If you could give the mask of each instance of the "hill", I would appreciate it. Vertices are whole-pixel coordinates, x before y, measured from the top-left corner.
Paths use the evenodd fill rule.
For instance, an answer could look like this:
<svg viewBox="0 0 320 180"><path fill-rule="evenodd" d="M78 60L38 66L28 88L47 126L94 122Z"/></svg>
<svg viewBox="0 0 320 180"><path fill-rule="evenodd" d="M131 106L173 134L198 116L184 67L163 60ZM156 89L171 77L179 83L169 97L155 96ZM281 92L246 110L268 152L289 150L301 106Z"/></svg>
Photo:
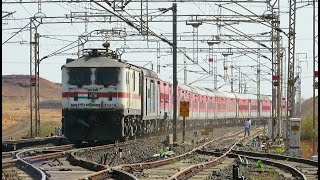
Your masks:
<svg viewBox="0 0 320 180"><path fill-rule="evenodd" d="M3 127L2 135L2 139L7 139L11 138L16 139L26 135L30 127L29 125L30 119L30 88L29 75L2 75L2 129ZM54 125L56 127L61 127L61 84L52 82L42 78L40 78L40 114L42 125L44 126L49 123Z"/></svg>
<svg viewBox="0 0 320 180"><path fill-rule="evenodd" d="M19 103L23 102L24 103L29 103L30 93L30 87L29 76L27 75L3 75L2 78L2 103L9 101L14 103L19 102ZM40 102L46 101L49 100L54 100L61 101L61 85L57 83L54 83L42 78L40 78Z"/></svg>

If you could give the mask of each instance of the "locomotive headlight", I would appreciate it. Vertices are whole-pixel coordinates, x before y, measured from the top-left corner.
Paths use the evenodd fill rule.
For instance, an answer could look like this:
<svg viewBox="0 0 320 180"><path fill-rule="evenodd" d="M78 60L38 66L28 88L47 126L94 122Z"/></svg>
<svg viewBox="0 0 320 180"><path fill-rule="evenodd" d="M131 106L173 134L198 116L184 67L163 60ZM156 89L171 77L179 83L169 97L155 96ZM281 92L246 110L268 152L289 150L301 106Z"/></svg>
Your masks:
<svg viewBox="0 0 320 180"><path fill-rule="evenodd" d="M88 92L88 99L98 99L98 92Z"/></svg>

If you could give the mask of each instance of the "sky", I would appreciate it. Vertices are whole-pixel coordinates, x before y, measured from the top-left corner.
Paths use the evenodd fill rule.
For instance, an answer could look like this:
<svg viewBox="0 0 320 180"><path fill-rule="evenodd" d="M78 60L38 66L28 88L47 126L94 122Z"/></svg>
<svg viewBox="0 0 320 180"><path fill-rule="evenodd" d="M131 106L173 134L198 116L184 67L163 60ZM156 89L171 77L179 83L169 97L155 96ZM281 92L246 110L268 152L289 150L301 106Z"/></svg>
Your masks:
<svg viewBox="0 0 320 180"><path fill-rule="evenodd" d="M127 47L134 48L143 48L138 52L133 53L126 49L121 58L131 63L151 69L153 64L153 70L157 71L157 51L147 53L148 48L157 48L157 42L129 41L137 38L137 32L123 22L111 23L107 21L103 23L76 23L79 19L68 18L47 20L47 23L39 25L38 31L41 36L40 41L40 58L44 57L58 51L64 47L76 47L70 50L43 60L40 65L40 76L53 82L61 83L61 67L65 62L66 58L76 58L78 36L99 29L126 28L128 36L124 40L109 34L105 37L111 44L111 49ZM29 18L35 15L50 17L55 16L64 17L69 14L100 13L106 13L102 8L90 3L42 3L41 8L42 13L38 13L37 4L8 4L2 3L3 11L16 12L2 20L2 75L19 74L30 74L30 35L28 23L30 22ZM302 98L306 99L312 96L312 5L297 9L296 22L296 59L301 60L302 80ZM177 11L179 15L202 14L207 15L234 14L259 14L268 13L269 9L264 4L246 3L243 8L237 4L219 3L178 3ZM207 87L213 87L213 76L203 75L203 68L208 70L208 53L206 49L205 52L200 52L198 56L199 65L193 64L184 55L178 53L178 82L183 84L183 62L187 61L187 81L193 85ZM235 67L240 67L242 73L249 93L256 93L256 76L257 54L244 54L242 49L232 48L233 55L227 57L226 61L230 68L232 62ZM198 28L199 40L202 35L233 34L239 30L246 35L257 34L270 31L269 27L260 23L240 23L218 29L214 21L210 21L210 17L202 17L208 19ZM172 77L172 54L169 46L161 41L160 46L161 50L168 49L168 52L160 52L161 67L159 77L169 81ZM271 70L271 63L268 59L260 58L262 74L261 89L262 94L271 94ZM179 36L187 36L192 39L193 27L181 21L178 25L178 47L194 47L192 42L179 41ZM172 33L172 22L149 23L149 28L157 34L167 35ZM288 1L281 0L280 26L283 31L288 32ZM257 43L246 41L239 43L230 40L229 45L220 44L215 47L219 48L232 47L243 47L258 48ZM214 50L213 56L217 58L217 74L224 76L223 63L224 58L221 54L227 50ZM149 15L159 15L158 7L169 8L172 3L149 3ZM125 9L131 15L136 15L141 12L137 9L141 6L136 3L129 3ZM224 91L230 91L230 82L226 82L220 77L217 85ZM102 41L86 43L85 48L101 47ZM162 20L171 20L172 11L164 13L169 17L153 17ZM198 46L203 49L208 48L207 42L198 42ZM283 34L283 46L288 50L288 41ZM271 54L261 50L261 54L271 58ZM238 79L238 70L234 70L234 79ZM235 81L234 90L238 90L238 81ZM186 52L189 57L193 58L193 52ZM202 81L196 81L203 76L208 78ZM308 4L306 3L297 3L297 7ZM271 47L270 41L265 43L266 46ZM227 73L229 77L232 73L229 68ZM2 2L13 2L13 0L7 0ZM95 18L91 20L99 20L104 18ZM70 22L72 19L72 23L60 23L63 22ZM148 37L139 37L143 40ZM53 24L56 20L59 24ZM19 31L23 26L27 27ZM189 16L184 19L190 20ZM219 9L220 4L223 8Z"/></svg>

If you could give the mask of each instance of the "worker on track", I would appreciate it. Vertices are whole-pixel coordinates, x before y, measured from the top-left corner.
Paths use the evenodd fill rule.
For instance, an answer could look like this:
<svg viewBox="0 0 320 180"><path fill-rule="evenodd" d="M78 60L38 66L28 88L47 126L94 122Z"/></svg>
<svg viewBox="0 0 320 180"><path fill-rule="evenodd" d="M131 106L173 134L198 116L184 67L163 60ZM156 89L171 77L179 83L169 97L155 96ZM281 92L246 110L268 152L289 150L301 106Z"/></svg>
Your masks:
<svg viewBox="0 0 320 180"><path fill-rule="evenodd" d="M250 132L251 122L250 118L247 118L245 122L245 133L244 138L248 132L248 136L250 136Z"/></svg>

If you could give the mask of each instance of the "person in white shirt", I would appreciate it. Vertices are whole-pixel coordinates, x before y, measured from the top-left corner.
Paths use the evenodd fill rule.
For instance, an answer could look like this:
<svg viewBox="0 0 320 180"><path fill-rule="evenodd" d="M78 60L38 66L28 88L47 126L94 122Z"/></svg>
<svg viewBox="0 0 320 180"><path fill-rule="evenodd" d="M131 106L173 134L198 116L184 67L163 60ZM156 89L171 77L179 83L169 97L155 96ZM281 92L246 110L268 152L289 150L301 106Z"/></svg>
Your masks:
<svg viewBox="0 0 320 180"><path fill-rule="evenodd" d="M244 138L248 132L248 136L250 136L250 133L251 121L248 117L245 122L245 133Z"/></svg>

